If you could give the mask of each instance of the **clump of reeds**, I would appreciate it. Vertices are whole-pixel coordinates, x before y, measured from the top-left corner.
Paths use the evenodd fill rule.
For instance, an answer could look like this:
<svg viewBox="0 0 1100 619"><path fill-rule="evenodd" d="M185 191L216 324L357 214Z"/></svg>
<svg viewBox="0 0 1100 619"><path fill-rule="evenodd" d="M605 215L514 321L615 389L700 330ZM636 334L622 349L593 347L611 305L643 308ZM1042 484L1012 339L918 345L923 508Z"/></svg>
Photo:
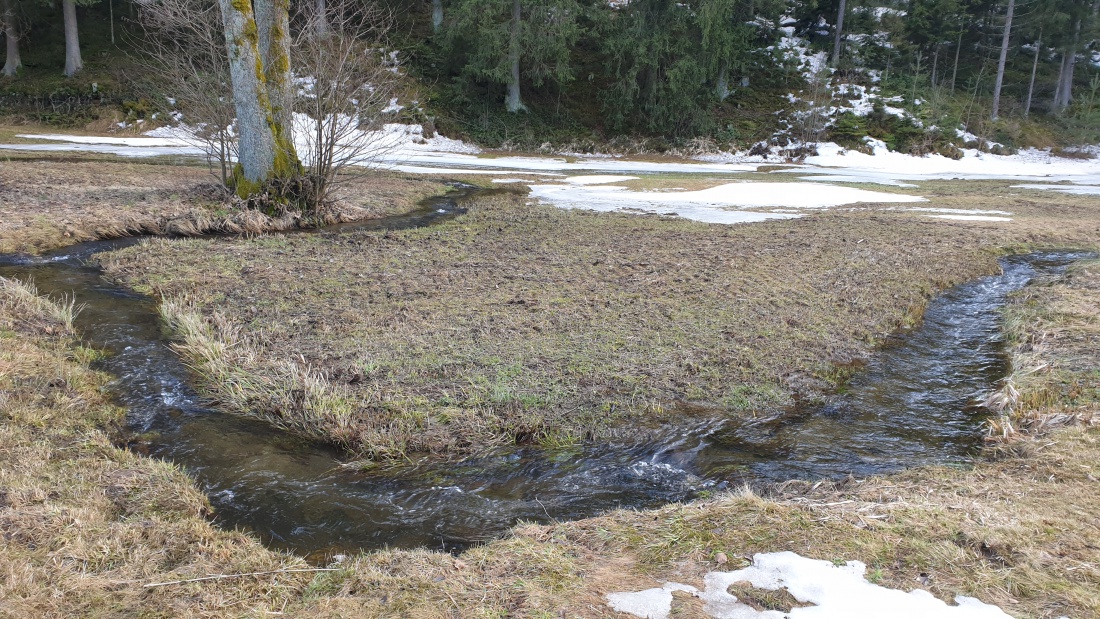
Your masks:
<svg viewBox="0 0 1100 619"><path fill-rule="evenodd" d="M261 362L261 352L241 334L238 327L218 313L205 317L187 303L176 299L165 299L160 306L161 315L178 338L176 348L202 377L204 394L225 410L240 415L259 419L300 435L344 446L356 444L361 429L354 413L370 404L361 397L353 397L346 388L332 384L303 361Z"/></svg>
<svg viewBox="0 0 1100 619"><path fill-rule="evenodd" d="M0 277L0 304L12 314L19 317L22 322L34 328L51 333L59 331L72 333L74 320L83 307L76 304L74 297L64 297L58 300L53 300L40 295L32 281L23 281Z"/></svg>

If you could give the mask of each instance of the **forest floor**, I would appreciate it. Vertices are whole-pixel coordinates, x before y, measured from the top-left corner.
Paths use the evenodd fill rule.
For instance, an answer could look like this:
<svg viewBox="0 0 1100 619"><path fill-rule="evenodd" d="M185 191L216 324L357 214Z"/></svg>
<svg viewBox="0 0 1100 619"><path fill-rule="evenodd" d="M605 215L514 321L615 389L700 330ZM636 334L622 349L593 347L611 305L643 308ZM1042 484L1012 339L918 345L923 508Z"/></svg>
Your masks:
<svg viewBox="0 0 1100 619"><path fill-rule="evenodd" d="M1001 252L1050 247L1097 248L1100 243L1096 198L1018 191L1003 181L922 183L918 191L938 207L1009 209L1013 222L934 220L924 213L871 205L749 225L715 226L669 218L569 211L529 204L522 192L499 192L466 204L470 212L428 229L151 241L104 258L112 275L140 289L167 297L168 314L191 347L229 337L263 355L257 367L217 366L232 378L302 361L331 387L329 395L366 403L409 424L390 435L316 425L302 430L366 451L465 450L500 441L566 439L615 430L599 412L621 412L620 420L661 415L676 400L704 401L722 413L777 410L793 397L813 397L837 386L886 334L918 322L927 299L949 286L995 270ZM872 582L901 589L924 588L946 601L967 594L1026 618L1100 614L1100 550L1096 547L1100 440L1090 423L1100 406L1100 341L1095 308L1100 305L1100 265L1093 263L1018 295L1005 316L1020 393L1013 408L1014 424L1035 433L1014 436L969 470L933 467L846 483L789 483L765 496L745 491L648 511L619 511L572 523L518 526L509 536L461 554L386 550L339 558L321 567L264 548L255 538L209 525L207 501L179 468L114 447L105 431L123 424L123 413L104 396L106 377L87 368L97 353L80 346L62 308L5 279L0 297L0 617L228 617L277 615L319 617L622 617L607 606L606 593L647 589L669 580L698 586L709 571L746 566L754 553L789 550L817 559L866 562ZM0 246L41 250L96 236L103 219L138 196L102 182L101 170L133 175L159 205L202 209L168 191L202 181L203 171L122 162L28 165L15 174L3 163L5 209L13 187L20 207L0 231ZM409 189L396 180L387 214L441 190L436 181L416 181ZM677 593L672 616L701 616L701 600ZM778 603L764 591L740 590L759 607ZM152 220L165 214L150 205L136 210ZM120 196L97 212L102 195Z"/></svg>

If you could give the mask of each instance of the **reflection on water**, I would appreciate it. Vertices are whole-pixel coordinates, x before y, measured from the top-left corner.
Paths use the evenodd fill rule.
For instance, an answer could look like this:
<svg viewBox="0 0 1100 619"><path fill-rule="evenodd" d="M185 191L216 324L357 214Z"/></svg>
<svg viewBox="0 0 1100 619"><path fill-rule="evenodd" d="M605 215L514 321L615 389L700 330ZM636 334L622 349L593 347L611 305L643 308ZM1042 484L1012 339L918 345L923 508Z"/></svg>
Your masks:
<svg viewBox="0 0 1100 619"><path fill-rule="evenodd" d="M152 300L114 286L84 262L91 254L135 242L130 240L87 243L37 259L0 258L0 276L32 278L43 294L74 294L85 307L76 324L90 344L111 351L101 367L117 377L112 388L126 407L134 447L183 465L194 475L226 525L250 529L275 546L304 553L362 548L427 546L455 549L498 535L517 521L582 518L617 506L647 507L684 499L733 479L754 481L876 473L921 463L965 461L979 443L982 412L972 409L973 399L1006 372L997 329L998 310L1008 293L1021 287L1037 273L1051 273L1086 254L1048 253L1004 259L1003 275L984 278L949 291L930 304L923 326L892 341L853 379L845 393L816 408L800 410L778 422L756 422L692 415L695 420L639 434L635 441L600 442L557 451L521 447L458 462L441 463L431 459L385 464L364 472L341 469L337 452L204 407L189 383L188 371L168 346ZM455 200L436 198L410 216L353 226L383 228L424 225L456 213Z"/></svg>

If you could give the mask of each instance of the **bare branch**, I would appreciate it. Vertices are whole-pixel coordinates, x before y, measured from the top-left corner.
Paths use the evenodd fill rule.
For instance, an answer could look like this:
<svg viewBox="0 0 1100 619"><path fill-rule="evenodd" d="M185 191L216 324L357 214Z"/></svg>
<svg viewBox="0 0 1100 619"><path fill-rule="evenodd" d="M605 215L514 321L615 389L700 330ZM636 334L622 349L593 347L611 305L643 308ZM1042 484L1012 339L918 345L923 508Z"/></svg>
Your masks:
<svg viewBox="0 0 1100 619"><path fill-rule="evenodd" d="M398 138L383 131L386 118L392 116L399 75L382 42L382 38L391 21L387 13L378 7L344 0L326 3L300 3L298 19L302 24L293 48L293 62L298 76L299 89L294 131L299 153L310 174L319 201L330 201L341 173L349 166L373 167L401 144Z"/></svg>

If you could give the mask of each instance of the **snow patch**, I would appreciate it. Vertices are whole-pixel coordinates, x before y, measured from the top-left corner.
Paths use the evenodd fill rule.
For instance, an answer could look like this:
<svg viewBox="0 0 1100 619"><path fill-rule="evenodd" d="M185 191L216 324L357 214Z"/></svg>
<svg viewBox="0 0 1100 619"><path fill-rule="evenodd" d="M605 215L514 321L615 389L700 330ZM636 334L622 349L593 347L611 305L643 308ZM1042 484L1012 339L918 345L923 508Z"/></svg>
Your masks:
<svg viewBox="0 0 1100 619"><path fill-rule="evenodd" d="M917 185L887 178L868 178L855 175L833 174L820 174L822 175L800 176L799 180L815 182L837 182L852 183L875 184L905 188L915 188Z"/></svg>
<svg viewBox="0 0 1100 619"><path fill-rule="evenodd" d="M1038 190L1053 191L1074 195L1100 195L1100 185L1055 185L1033 184L1012 185L1013 188L1018 188Z"/></svg>
<svg viewBox="0 0 1100 619"><path fill-rule="evenodd" d="M838 174L862 178L866 182L884 181L964 179L1011 179L1045 181L1071 180L1080 184L1100 185L1100 160L1070 159L1053 156L1049 150L1023 149L1014 155L995 155L972 149L963 150L963 157L957 160L938 155L919 157L889 151L875 143L873 155L845 149L833 143L821 143L817 145L818 154L806 158L804 163L809 167L794 167L776 172L781 173L793 171L803 174Z"/></svg>
<svg viewBox="0 0 1100 619"><path fill-rule="evenodd" d="M593 186L531 185L531 195L562 208L592 210L606 212L633 212L672 215L708 223L745 223L800 216L796 214L738 210L765 207L816 209L860 202L899 203L926 201L923 197L869 191L861 189L820 184L742 182L725 184L704 190L671 192L631 191L622 186L606 185Z"/></svg>
<svg viewBox="0 0 1100 619"><path fill-rule="evenodd" d="M998 210L970 209L936 208L928 207L900 207L896 210L913 211L935 213L961 215L1012 215L1011 212Z"/></svg>
<svg viewBox="0 0 1100 619"><path fill-rule="evenodd" d="M156 137L122 137L86 136L55 134L19 134L20 138L67 142L75 144L113 145L123 146L150 147L189 146L193 143L181 136L161 137L162 134L158 128Z"/></svg>
<svg viewBox="0 0 1100 619"><path fill-rule="evenodd" d="M1001 608L964 596L957 596L953 607L921 589L905 592L872 584L865 579L866 565L858 561L849 561L844 565L805 558L793 552L755 554L752 567L730 572L710 572L704 578L704 589L669 581L661 587L635 592L619 592L606 595L607 604L614 610L646 619L666 619L670 616L674 591L683 591L703 601L706 615L715 619L876 619L887 617L894 619L1011 619ZM774 591L784 589L800 602L814 605L794 608L788 611L757 611L728 593L728 587L741 581L756 588Z"/></svg>

